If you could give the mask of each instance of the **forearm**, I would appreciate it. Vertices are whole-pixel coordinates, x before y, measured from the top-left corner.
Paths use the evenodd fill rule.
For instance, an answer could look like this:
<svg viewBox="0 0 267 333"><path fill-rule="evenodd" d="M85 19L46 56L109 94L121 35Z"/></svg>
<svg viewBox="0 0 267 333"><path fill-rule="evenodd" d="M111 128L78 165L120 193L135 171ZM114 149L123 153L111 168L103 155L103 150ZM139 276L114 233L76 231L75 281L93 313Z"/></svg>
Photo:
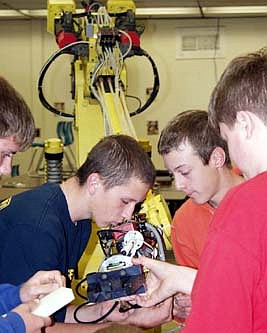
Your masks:
<svg viewBox="0 0 267 333"><path fill-rule="evenodd" d="M197 270L195 269L183 266L177 266L177 277L175 281L176 287L176 291L173 293L180 292L190 295L192 290L195 279L197 274Z"/></svg>
<svg viewBox="0 0 267 333"><path fill-rule="evenodd" d="M138 327L144 329L146 329L153 328L168 322L172 320L172 314L171 312L169 313L160 313L156 314L151 313L151 315L147 314L148 315L144 317L140 316L134 314L130 316L125 320L120 322L120 325L128 325Z"/></svg>
<svg viewBox="0 0 267 333"><path fill-rule="evenodd" d="M45 331L47 333L92 333L96 332L101 329L107 328L112 324L110 323L94 324L90 324L60 323L55 323L55 324L51 326L46 328Z"/></svg>

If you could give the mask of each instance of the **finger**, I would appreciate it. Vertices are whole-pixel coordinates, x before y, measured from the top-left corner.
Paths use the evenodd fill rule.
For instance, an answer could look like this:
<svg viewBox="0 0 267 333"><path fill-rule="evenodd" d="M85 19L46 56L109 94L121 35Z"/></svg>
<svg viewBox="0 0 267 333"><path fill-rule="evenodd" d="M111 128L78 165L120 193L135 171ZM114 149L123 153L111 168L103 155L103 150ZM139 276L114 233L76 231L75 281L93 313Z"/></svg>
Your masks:
<svg viewBox="0 0 267 333"><path fill-rule="evenodd" d="M190 295L181 294L177 294L174 296L174 300L175 304L182 306L191 306L191 299Z"/></svg>
<svg viewBox="0 0 267 333"><path fill-rule="evenodd" d="M30 302L29 302L26 304L30 312L33 312L37 307L39 303L39 301L40 300L36 299L34 300Z"/></svg>
<svg viewBox="0 0 267 333"><path fill-rule="evenodd" d="M42 317L42 318L44 322L44 327L51 326L52 323L52 319L49 317Z"/></svg>
<svg viewBox="0 0 267 333"><path fill-rule="evenodd" d="M63 287L66 287L66 280L65 276L61 275L61 282Z"/></svg>
<svg viewBox="0 0 267 333"><path fill-rule="evenodd" d="M36 277L39 279L40 283L49 283L53 282L57 283L59 287L64 285L64 278L60 272L56 270L52 270L54 271L40 271L35 274L35 278Z"/></svg>
<svg viewBox="0 0 267 333"><path fill-rule="evenodd" d="M154 262L158 262L157 260L151 259L150 258L143 256L141 256L137 258L133 258L132 261L135 265L140 264L148 268L149 269L153 270L152 271L158 268L158 265Z"/></svg>
<svg viewBox="0 0 267 333"><path fill-rule="evenodd" d="M49 283L51 284L47 284L35 285L31 287L31 295L37 297L41 298L45 296L50 293L59 288L59 285L56 283Z"/></svg>
<svg viewBox="0 0 267 333"><path fill-rule="evenodd" d="M190 304L189 303L188 300L179 299L175 299L175 303L177 306L186 307Z"/></svg>
<svg viewBox="0 0 267 333"><path fill-rule="evenodd" d="M153 259L146 257L142 256L138 258L133 258L132 262L135 264L140 264L144 266L154 273L155 276L159 278L165 278L166 276L170 276L171 271L172 272L176 272L177 268L177 266L169 263Z"/></svg>

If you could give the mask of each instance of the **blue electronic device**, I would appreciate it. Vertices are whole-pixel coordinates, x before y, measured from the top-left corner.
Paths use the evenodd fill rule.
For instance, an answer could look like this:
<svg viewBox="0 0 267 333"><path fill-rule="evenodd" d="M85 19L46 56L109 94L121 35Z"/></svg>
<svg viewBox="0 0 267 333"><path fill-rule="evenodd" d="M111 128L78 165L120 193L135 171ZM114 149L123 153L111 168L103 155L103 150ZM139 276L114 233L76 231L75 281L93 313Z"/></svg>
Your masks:
<svg viewBox="0 0 267 333"><path fill-rule="evenodd" d="M96 303L118 298L127 296L135 294L145 293L146 291L144 274L141 265L134 265L126 268L103 272L90 273L86 275L88 286L87 293L87 297L89 302Z"/></svg>

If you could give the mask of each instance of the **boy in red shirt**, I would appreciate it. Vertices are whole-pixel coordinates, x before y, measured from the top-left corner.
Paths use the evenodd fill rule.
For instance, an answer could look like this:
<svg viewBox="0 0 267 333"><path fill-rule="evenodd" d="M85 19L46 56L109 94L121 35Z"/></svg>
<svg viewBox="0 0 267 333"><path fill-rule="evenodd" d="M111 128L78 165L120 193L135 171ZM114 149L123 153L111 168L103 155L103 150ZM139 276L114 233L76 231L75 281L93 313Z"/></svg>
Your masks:
<svg viewBox="0 0 267 333"><path fill-rule="evenodd" d="M192 293L192 309L184 333L202 332L211 333L254 333L267 331L267 224L267 156L266 152L267 138L267 55L265 50L236 58L227 67L212 94L209 109L209 118L214 127L219 130L223 138L227 141L231 158L248 180L229 191L216 211L203 252L198 273L194 285ZM143 305L150 306L178 291L173 281L179 281L180 271L175 266L152 261L147 258L142 258L135 261L144 264L157 276L157 283L149 286L154 291L148 298L139 297L138 302Z"/></svg>

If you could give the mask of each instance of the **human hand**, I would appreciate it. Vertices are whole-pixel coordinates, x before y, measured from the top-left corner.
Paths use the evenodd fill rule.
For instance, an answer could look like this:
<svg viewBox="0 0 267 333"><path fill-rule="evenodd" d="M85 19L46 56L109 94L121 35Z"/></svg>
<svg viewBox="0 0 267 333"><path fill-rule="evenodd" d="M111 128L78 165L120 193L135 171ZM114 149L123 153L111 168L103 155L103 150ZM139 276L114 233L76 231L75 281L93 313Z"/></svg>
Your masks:
<svg viewBox="0 0 267 333"><path fill-rule="evenodd" d="M180 291L190 295L197 272L197 270L187 267L183 266L179 266L156 260L145 257L140 257L138 258L133 258L133 263L142 265L149 269L148 277L146 281L147 289L147 293L144 295L140 295L134 296L138 304L145 307L150 307L159 303Z"/></svg>
<svg viewBox="0 0 267 333"><path fill-rule="evenodd" d="M172 320L172 310L173 302L172 298L170 298L157 305L147 308L143 308L135 309L124 322L120 324L124 324L136 326L146 329L158 326L171 320Z"/></svg>
<svg viewBox="0 0 267 333"><path fill-rule="evenodd" d="M103 302L102 302L98 304L99 308L100 316L101 317L104 315L111 309L115 302L118 302L118 304L114 309L105 319L106 320L114 322L119 322L124 320L128 318L128 316L135 310L132 310L132 309L126 312L120 312L120 305L118 300L111 300Z"/></svg>
<svg viewBox="0 0 267 333"><path fill-rule="evenodd" d="M41 298L47 294L62 286L65 286L65 277L61 275L60 271L53 270L55 271L40 271L35 274L21 286L20 291L20 296L22 303L26 303L33 300L37 298Z"/></svg>
<svg viewBox="0 0 267 333"><path fill-rule="evenodd" d="M185 319L188 317L191 310L191 296L186 294L180 293L179 293L174 296L173 307L173 316L178 318L181 319Z"/></svg>
<svg viewBox="0 0 267 333"><path fill-rule="evenodd" d="M32 314L32 312L36 307L39 304L32 301L28 303L22 304L12 310L12 312L15 312L20 315L24 322L26 329L25 331L28 333L39 333L41 332L41 328L49 326L52 323L51 318L47 317L42 317Z"/></svg>

